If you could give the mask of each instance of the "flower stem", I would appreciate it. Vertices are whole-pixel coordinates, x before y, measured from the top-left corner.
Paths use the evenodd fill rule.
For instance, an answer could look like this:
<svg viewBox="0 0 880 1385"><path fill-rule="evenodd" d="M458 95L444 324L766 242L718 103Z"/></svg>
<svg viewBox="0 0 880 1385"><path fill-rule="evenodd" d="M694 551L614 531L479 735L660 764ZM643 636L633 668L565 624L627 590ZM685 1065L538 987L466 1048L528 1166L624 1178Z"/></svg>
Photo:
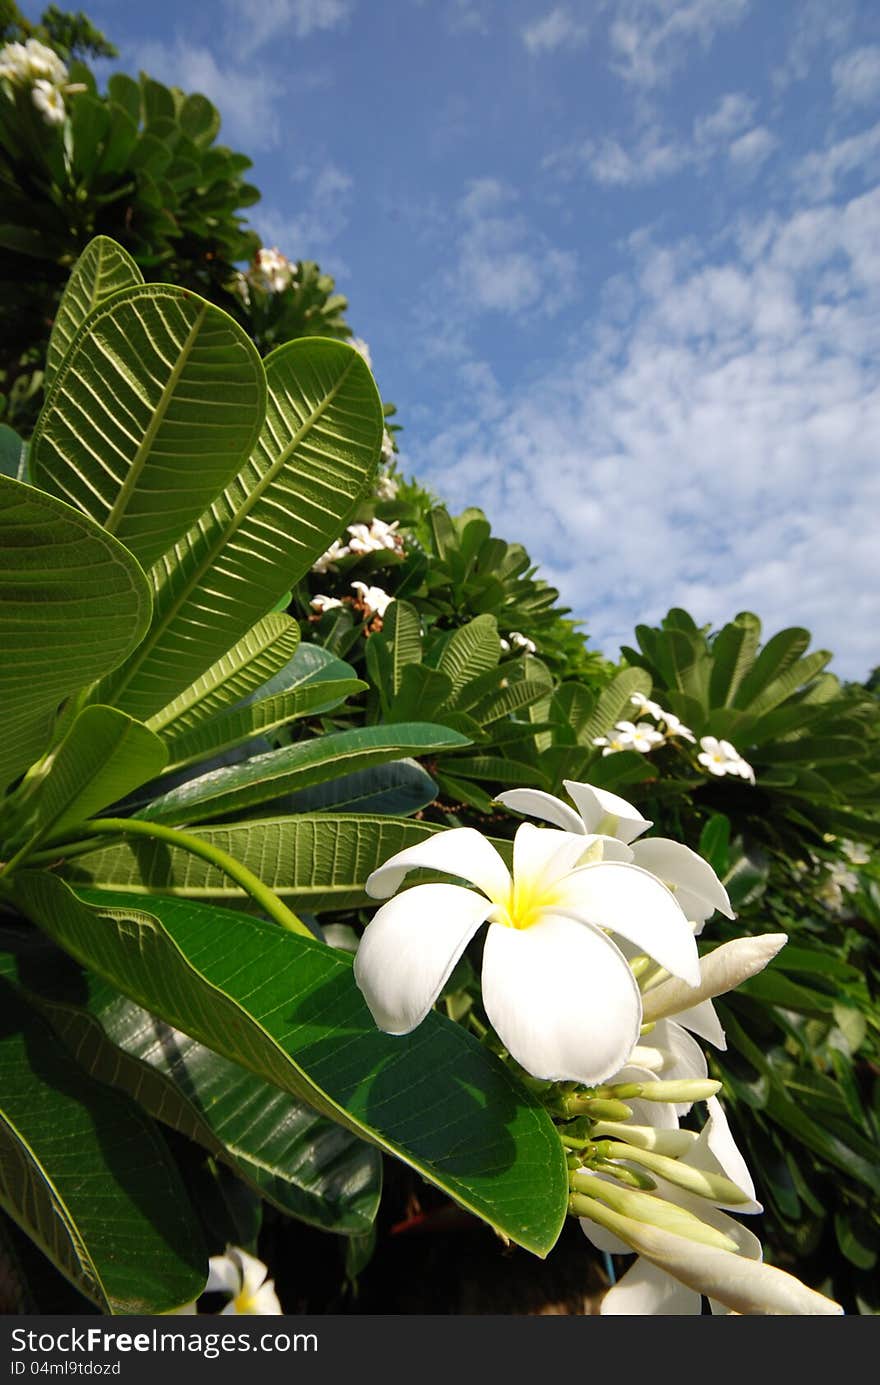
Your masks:
<svg viewBox="0 0 880 1385"><path fill-rule="evenodd" d="M233 880L257 902L268 916L285 929L309 938L315 937L304 923L249 869L222 849L178 828L170 828L157 823L131 818L90 819L83 827L83 832L92 835L127 835L151 838L182 849L209 862Z"/></svg>

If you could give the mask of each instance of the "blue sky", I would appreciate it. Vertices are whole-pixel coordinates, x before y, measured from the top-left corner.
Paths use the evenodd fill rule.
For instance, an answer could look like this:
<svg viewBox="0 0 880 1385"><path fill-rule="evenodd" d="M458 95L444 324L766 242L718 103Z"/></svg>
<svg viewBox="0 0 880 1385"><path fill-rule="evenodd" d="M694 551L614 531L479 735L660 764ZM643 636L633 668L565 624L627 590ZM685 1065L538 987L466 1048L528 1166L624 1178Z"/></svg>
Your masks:
<svg viewBox="0 0 880 1385"><path fill-rule="evenodd" d="M478 503L504 537L524 542L600 647L613 657L636 623L683 604L700 621L722 622L744 608L758 612L768 634L785 625L806 624L844 677L864 677L880 657L880 7L867 0L369 0L214 0L212 6L92 0L85 9L121 48L121 65L209 95L224 114L223 140L249 153L263 198L251 215L264 240L294 257L318 259L350 299L350 321L369 345L382 393L398 404L402 464L457 509Z"/></svg>

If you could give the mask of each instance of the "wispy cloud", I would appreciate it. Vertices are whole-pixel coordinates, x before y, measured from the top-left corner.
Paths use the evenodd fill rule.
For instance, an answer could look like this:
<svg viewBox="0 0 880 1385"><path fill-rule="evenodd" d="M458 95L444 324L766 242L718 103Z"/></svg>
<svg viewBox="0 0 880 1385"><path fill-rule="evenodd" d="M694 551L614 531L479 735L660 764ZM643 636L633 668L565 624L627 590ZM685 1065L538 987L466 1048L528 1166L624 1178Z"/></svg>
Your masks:
<svg viewBox="0 0 880 1385"><path fill-rule="evenodd" d="M755 609L770 632L787 624L804 623L836 656L836 666L845 676L863 676L877 659L875 632L880 621L880 575L875 531L880 485L876 439L880 430L880 254L876 239L880 188L847 203L744 222L725 247L701 252L694 243L655 248L643 237L634 239L629 293L610 299L595 328L593 348L520 391L508 408L451 425L435 442L430 454L451 504L472 504L476 495L500 532L521 538L609 654L631 639L634 621L657 619L671 603L686 606L701 621L723 622L739 609Z"/></svg>
<svg viewBox="0 0 880 1385"><path fill-rule="evenodd" d="M832 78L836 101L842 105L871 105L880 97L880 45L866 45L849 52L837 59L832 66Z"/></svg>
<svg viewBox="0 0 880 1385"><path fill-rule="evenodd" d="M498 179L485 178L472 181L458 208L459 228L454 276L463 300L476 310L517 313L527 309L552 314L573 287L576 271L576 257L571 253L558 250L530 226L523 214L516 209L517 197L513 190Z"/></svg>
<svg viewBox="0 0 880 1385"><path fill-rule="evenodd" d="M628 82L644 89L666 83L674 72L688 60L692 47L708 50L719 31L741 21L749 9L750 0L616 0L608 33L613 68Z"/></svg>
<svg viewBox="0 0 880 1385"><path fill-rule="evenodd" d="M744 93L727 93L712 110L696 118L689 132L681 135L667 134L657 122L653 123L628 142L612 136L590 137L545 157L544 166L567 179L585 173L598 183L608 186L645 186L688 169L703 171L719 156L727 156L740 171L755 168L772 153L778 141L766 127L752 124L755 102Z"/></svg>
<svg viewBox="0 0 880 1385"><path fill-rule="evenodd" d="M869 128L831 144L824 150L812 152L800 160L794 170L793 175L802 196L820 201L834 196L840 183L853 174L864 183L872 180L880 171L880 123Z"/></svg>
<svg viewBox="0 0 880 1385"><path fill-rule="evenodd" d="M571 48L580 46L585 42L589 32L588 27L582 20L575 20L569 9L563 6L556 6L542 17L523 27L521 31L522 40L529 53L535 56L553 52L562 47Z"/></svg>
<svg viewBox="0 0 880 1385"><path fill-rule="evenodd" d="M784 59L772 73L773 85L780 91L807 78L818 61L824 68L830 54L838 53L849 42L855 20L855 0L838 0L832 5L826 0L799 0L792 8L792 21Z"/></svg>
<svg viewBox="0 0 880 1385"><path fill-rule="evenodd" d="M271 41L287 38L304 39L317 32L332 30L348 22L356 0L222 0L227 15L229 32L234 36L237 49L242 56L251 55Z"/></svg>
<svg viewBox="0 0 880 1385"><path fill-rule="evenodd" d="M270 149L278 144L280 136L279 112L283 86L279 79L270 73L246 68L236 62L220 63L209 48L179 39L170 43L150 41L137 45L132 54L134 63L167 84L176 85L187 91L202 93L216 104L222 115L224 139L242 144L249 153Z"/></svg>

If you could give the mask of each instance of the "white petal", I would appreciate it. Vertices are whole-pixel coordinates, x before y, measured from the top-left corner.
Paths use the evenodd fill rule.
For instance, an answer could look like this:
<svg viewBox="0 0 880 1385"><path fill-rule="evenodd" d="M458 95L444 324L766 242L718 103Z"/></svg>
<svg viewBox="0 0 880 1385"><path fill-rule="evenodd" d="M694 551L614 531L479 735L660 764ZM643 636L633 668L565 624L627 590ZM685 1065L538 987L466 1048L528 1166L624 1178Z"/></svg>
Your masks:
<svg viewBox="0 0 880 1385"><path fill-rule="evenodd" d="M787 934L767 934L733 940L722 945L700 959L700 980L696 988L673 979L663 982L646 995L644 1008L646 1021L677 1014L681 1010L689 1010L703 1001L728 992L765 967L787 941Z"/></svg>
<svg viewBox="0 0 880 1385"><path fill-rule="evenodd" d="M566 831L582 834L586 831L583 821L570 807L561 800L541 790L529 789L515 789L497 794L495 801L518 812L545 820Z"/></svg>
<svg viewBox="0 0 880 1385"><path fill-rule="evenodd" d="M275 1289L273 1280L267 1280L254 1296L249 1311L252 1315L283 1315L283 1311Z"/></svg>
<svg viewBox="0 0 880 1385"><path fill-rule="evenodd" d="M634 862L655 875L665 883L695 896L713 911L717 909L727 917L734 918L727 892L709 863L682 843L662 838L650 838L636 843L632 848ZM692 916L676 889L676 894L680 904L688 918Z"/></svg>
<svg viewBox="0 0 880 1385"><path fill-rule="evenodd" d="M232 1296L237 1295L241 1286L241 1271L237 1259L233 1259L230 1250L226 1254L209 1257L209 1273L204 1292L225 1292Z"/></svg>
<svg viewBox="0 0 880 1385"><path fill-rule="evenodd" d="M420 867L446 873L468 880L489 895L506 894L510 885L510 875L496 849L476 829L464 827L441 831L424 841L397 853L370 874L365 885L366 892L373 898L386 899L396 892L408 871Z"/></svg>
<svg viewBox="0 0 880 1385"><path fill-rule="evenodd" d="M672 974L695 986L700 980L699 959L692 930L671 892L650 873L634 865L605 861L579 868L560 883L557 907L593 925L621 935L657 961Z"/></svg>
<svg viewBox="0 0 880 1385"><path fill-rule="evenodd" d="M658 1021L650 1036L652 1042L662 1049L669 1055L659 1076L661 1080L678 1080L705 1079L708 1074L706 1058L702 1049L684 1028L674 1021L668 1019ZM686 1115L692 1106L692 1102L675 1103L678 1115Z"/></svg>
<svg viewBox="0 0 880 1385"><path fill-rule="evenodd" d="M600 1308L600 1315L700 1315L702 1307L702 1299L700 1294L682 1284L670 1275L640 1256L603 1298Z"/></svg>
<svg viewBox="0 0 880 1385"><path fill-rule="evenodd" d="M678 1011L675 1015L676 1022L722 1051L727 1049L726 1036L711 1000L705 1000L686 1010Z"/></svg>
<svg viewBox="0 0 880 1385"><path fill-rule="evenodd" d="M514 840L513 855L513 880L517 890L551 884L573 871L587 846L587 838L583 835L547 828L540 828L528 823L522 823L517 829Z"/></svg>
<svg viewBox="0 0 880 1385"><path fill-rule="evenodd" d="M241 1292L250 1297L256 1294L267 1278L268 1270L266 1265L261 1261L240 1248L235 1248L231 1253L239 1262L241 1269Z"/></svg>
<svg viewBox="0 0 880 1385"><path fill-rule="evenodd" d="M604 817L610 815L618 820L612 834L627 844L654 824L642 817L634 806L613 793L574 781L564 780L564 785L577 807L588 833L595 832Z"/></svg>
<svg viewBox="0 0 880 1385"><path fill-rule="evenodd" d="M838 1315L842 1313L840 1305L810 1289L785 1272L742 1255L701 1244L663 1230L627 1219L627 1234L634 1248L682 1282L739 1313L763 1315Z"/></svg>
<svg viewBox="0 0 880 1385"><path fill-rule="evenodd" d="M494 907L485 897L459 886L440 884L418 885L384 904L369 923L363 935L354 962L354 977L378 1026L389 1034L406 1034L426 1017L469 940Z"/></svg>
<svg viewBox="0 0 880 1385"><path fill-rule="evenodd" d="M590 1085L601 1082L620 1067L636 1041L641 1021L641 999L632 972L616 945L604 935L571 919L546 914L539 922L523 931L490 924L484 952L482 979L483 1002L490 1021L511 1055L532 1075L547 1080L574 1080Z"/></svg>
<svg viewBox="0 0 880 1385"><path fill-rule="evenodd" d="M715 1096L707 1102L708 1118L696 1141L682 1157L681 1162L711 1172L722 1174L736 1184L751 1200L747 1203L728 1204L716 1203L718 1207L727 1207L739 1214L751 1214L760 1212L764 1209L755 1199L755 1187L745 1161L734 1140L722 1107Z"/></svg>

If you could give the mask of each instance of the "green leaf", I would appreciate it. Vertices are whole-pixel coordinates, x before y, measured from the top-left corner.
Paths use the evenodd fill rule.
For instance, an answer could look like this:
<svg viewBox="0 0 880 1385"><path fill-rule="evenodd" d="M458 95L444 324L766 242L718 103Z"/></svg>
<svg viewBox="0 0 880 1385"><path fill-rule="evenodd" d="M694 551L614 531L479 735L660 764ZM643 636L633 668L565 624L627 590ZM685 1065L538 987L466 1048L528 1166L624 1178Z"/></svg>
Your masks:
<svg viewBox="0 0 880 1385"><path fill-rule="evenodd" d="M455 706L455 697L472 679L495 668L499 663L501 650L497 624L494 616L485 614L476 617L467 624L453 631L444 646L437 666L438 670L451 680L452 688L451 703Z"/></svg>
<svg viewBox="0 0 880 1385"><path fill-rule="evenodd" d="M350 696L367 688L367 683L354 679L313 683L298 690L249 702L247 706L230 709L169 744L169 768L174 770L205 759L219 752L250 741L300 718L333 709Z"/></svg>
<svg viewBox="0 0 880 1385"><path fill-rule="evenodd" d="M630 668L619 672L603 690L594 709L577 736L581 745L591 745L595 737L604 735L620 719L632 719L633 706L631 699L633 693L640 692L648 695L651 690L651 678L642 669Z"/></svg>
<svg viewBox="0 0 880 1385"><path fill-rule="evenodd" d="M169 739L184 735L263 685L290 662L301 640L297 622L283 615L270 614L260 621L235 645L180 695L149 720L148 726Z"/></svg>
<svg viewBox="0 0 880 1385"><path fill-rule="evenodd" d="M710 676L709 701L712 708L732 705L743 679L752 667L760 640L761 624L758 617L749 612L742 612L716 635L712 644L713 668Z"/></svg>
<svg viewBox="0 0 880 1385"><path fill-rule="evenodd" d="M452 685L447 675L424 664L412 662L403 669L398 691L384 719L389 723L404 723L419 717L431 719L440 716L440 709L446 705L449 699ZM372 638L367 649L374 643Z"/></svg>
<svg viewBox="0 0 880 1385"><path fill-rule="evenodd" d="M772 681L779 677L797 660L804 654L810 643L810 632L804 628L793 627L779 632L770 639L759 653L752 667L743 678L737 690L735 702L738 707L750 708L753 701Z"/></svg>
<svg viewBox="0 0 880 1385"><path fill-rule="evenodd" d="M416 760L400 759L341 776L320 784L271 800L261 808L261 813L274 816L281 814L306 814L315 812L356 813L408 816L428 806L437 797L437 783Z"/></svg>
<svg viewBox="0 0 880 1385"><path fill-rule="evenodd" d="M80 508L125 543L145 567L157 561L243 467L259 433L265 410L265 380L259 355L245 332L227 314L186 289L154 284L123 289L97 306L78 328L57 371L35 429L30 456L32 475L39 485Z"/></svg>
<svg viewBox="0 0 880 1385"><path fill-rule="evenodd" d="M427 754L468 744L466 738L444 727L426 723L407 723L388 727L370 726L315 737L253 758L241 764L221 768L171 790L157 798L136 815L141 818L168 823L196 822L249 808L288 793L330 780L341 774L415 754Z"/></svg>
<svg viewBox="0 0 880 1385"><path fill-rule="evenodd" d="M728 868L730 841L730 820L724 814L714 813L703 827L699 841L699 854L708 861L719 877L723 877Z"/></svg>
<svg viewBox="0 0 880 1385"><path fill-rule="evenodd" d="M47 352L44 386L48 389L79 329L94 308L117 291L143 283L143 277L136 263L124 248L108 237L98 236L91 240L74 265L56 314Z"/></svg>
<svg viewBox="0 0 880 1385"><path fill-rule="evenodd" d="M23 480L26 468L27 450L26 444L11 427L5 424L0 424L0 475L19 481Z"/></svg>
<svg viewBox="0 0 880 1385"><path fill-rule="evenodd" d="M788 667L785 671L764 687L760 693L752 699L748 709L754 715L764 713L776 707L809 682L820 672L832 657L830 652L820 650L806 656Z"/></svg>
<svg viewBox="0 0 880 1385"><path fill-rule="evenodd" d="M566 1215L568 1182L563 1150L549 1116L488 1050L459 1026L434 1012L410 1036L392 1037L377 1031L353 978L348 954L251 918L172 899L150 899L150 913L133 908L122 896L80 902L62 881L46 873L24 872L15 880L19 902L60 945L139 1004L223 1056L298 1097L412 1167L508 1238L541 1256L547 1254L558 1237Z"/></svg>
<svg viewBox="0 0 880 1385"><path fill-rule="evenodd" d="M290 906L320 914L328 910L350 910L375 903L364 892L365 878L392 855L429 837L438 829L425 823L386 817L321 813L312 816L282 817L199 828L192 835L227 852L254 872ZM103 847L70 859L65 867L67 878L76 885L127 893L143 898L143 891L201 902L210 901L243 910L250 899L224 872L207 862L173 846L143 839L129 840L116 845Z"/></svg>
<svg viewBox="0 0 880 1385"><path fill-rule="evenodd" d="M17 810L26 827L29 849L39 841L56 838L161 773L169 755L162 741L142 724L111 708L91 705L79 713L50 759L46 770L24 788L18 799Z"/></svg>
<svg viewBox="0 0 880 1385"><path fill-rule="evenodd" d="M4 1024L0 1051L0 1204L76 1288L107 1314L164 1313L198 1296L205 1286L208 1260L181 1181L158 1132L132 1101L89 1079L61 1049L52 1030L25 1006L7 980L0 980Z"/></svg>
<svg viewBox="0 0 880 1385"><path fill-rule="evenodd" d="M0 694L4 718L0 750L0 787L5 785L46 750L56 710L69 694L117 666L140 641L150 621L150 592L144 573L129 552L88 517L31 486L0 476Z"/></svg>
<svg viewBox="0 0 880 1385"><path fill-rule="evenodd" d="M28 963L27 957L18 959L18 981L85 1071L97 1080L125 1091L150 1115L202 1145L283 1212L327 1230L356 1235L368 1231L377 1210L381 1184L381 1161L376 1151L307 1106L154 1017L95 975L84 972L55 948L47 948Z"/></svg>
<svg viewBox="0 0 880 1385"><path fill-rule="evenodd" d="M375 637L368 642L368 651L378 637L383 645L388 648L389 662L390 698L396 697L401 688L401 680L407 666L419 664L422 657L421 622L417 610L407 603L395 599L389 606L383 621L381 636Z"/></svg>
<svg viewBox="0 0 880 1385"><path fill-rule="evenodd" d="M384 425L381 401L366 363L357 351L341 342L312 337L289 342L265 359L268 392L266 421L249 464L168 556L162 572L152 574L157 589L155 617L149 635L132 659L99 696L144 720L182 691L245 634L308 569L338 535L361 492L374 475Z"/></svg>

